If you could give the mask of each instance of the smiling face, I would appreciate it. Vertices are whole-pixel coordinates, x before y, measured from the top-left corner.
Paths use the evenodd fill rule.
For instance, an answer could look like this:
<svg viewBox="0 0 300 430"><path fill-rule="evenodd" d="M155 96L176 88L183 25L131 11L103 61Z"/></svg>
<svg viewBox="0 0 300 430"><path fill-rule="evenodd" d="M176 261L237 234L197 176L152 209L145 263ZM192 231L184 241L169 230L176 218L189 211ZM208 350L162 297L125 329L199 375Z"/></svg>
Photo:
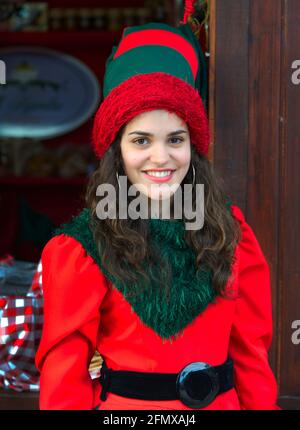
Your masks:
<svg viewBox="0 0 300 430"><path fill-rule="evenodd" d="M145 112L137 116L128 123L125 128L121 140L121 153L125 172L130 182L135 185L137 189L150 198L156 200L169 198L170 194L167 192L171 189L173 194L183 180L189 169L191 158L190 137L188 128L186 123L174 113L163 110L152 110L154 111Z"/></svg>

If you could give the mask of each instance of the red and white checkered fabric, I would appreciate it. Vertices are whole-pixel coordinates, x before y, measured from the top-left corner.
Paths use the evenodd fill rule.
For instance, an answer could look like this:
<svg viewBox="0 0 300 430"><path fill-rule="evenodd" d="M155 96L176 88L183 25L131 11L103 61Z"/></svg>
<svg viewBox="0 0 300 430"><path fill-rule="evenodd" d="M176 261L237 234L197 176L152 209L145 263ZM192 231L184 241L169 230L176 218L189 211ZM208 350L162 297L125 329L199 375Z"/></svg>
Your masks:
<svg viewBox="0 0 300 430"><path fill-rule="evenodd" d="M39 373L35 365L34 360L35 354L40 341L43 323L43 304L42 281L42 267L40 262L33 278L32 284L26 296L4 296L0 297L0 386L18 391L39 391Z"/></svg>

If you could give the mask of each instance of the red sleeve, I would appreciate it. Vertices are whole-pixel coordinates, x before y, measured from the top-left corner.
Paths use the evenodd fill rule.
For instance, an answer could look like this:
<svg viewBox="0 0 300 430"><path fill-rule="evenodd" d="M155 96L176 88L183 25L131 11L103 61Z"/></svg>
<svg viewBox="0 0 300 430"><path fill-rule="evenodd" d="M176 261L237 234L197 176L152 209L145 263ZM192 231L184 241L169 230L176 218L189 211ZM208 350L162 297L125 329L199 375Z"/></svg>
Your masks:
<svg viewBox="0 0 300 430"><path fill-rule="evenodd" d="M269 267L258 242L251 228L246 222L241 210L237 206L232 206L233 214L240 224L242 233L242 238L238 246L238 295L235 314L231 332L229 353L234 362L235 378L235 385L242 409L279 409L277 405L277 385L268 361L268 352L272 338L272 309Z"/></svg>
<svg viewBox="0 0 300 430"><path fill-rule="evenodd" d="M41 260L42 268L42 282L44 297L44 321L41 341L35 359L36 365L40 372L40 409L92 409L95 404L93 385L88 368L96 347L97 337L100 319L99 309L107 289L106 279L93 259L87 255L81 244L72 238L62 234L51 239L46 245L43 251Z"/></svg>

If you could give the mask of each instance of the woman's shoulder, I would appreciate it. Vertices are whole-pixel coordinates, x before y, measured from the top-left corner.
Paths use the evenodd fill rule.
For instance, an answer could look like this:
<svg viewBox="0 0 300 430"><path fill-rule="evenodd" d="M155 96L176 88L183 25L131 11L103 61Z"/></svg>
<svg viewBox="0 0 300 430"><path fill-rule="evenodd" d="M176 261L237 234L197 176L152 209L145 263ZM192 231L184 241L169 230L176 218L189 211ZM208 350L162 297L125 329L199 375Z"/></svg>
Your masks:
<svg viewBox="0 0 300 430"><path fill-rule="evenodd" d="M84 208L78 215L74 216L67 222L61 225L54 230L52 238L48 241L43 250L42 256L53 252L61 254L63 259L64 254L67 258L71 252L82 256L89 256L96 262L98 262L98 253L93 238L92 232L90 228L90 209Z"/></svg>
<svg viewBox="0 0 300 430"><path fill-rule="evenodd" d="M252 228L248 222L244 213L240 207L232 204L231 207L231 212L234 218L238 221L242 235L241 236L241 241L245 241L246 238L251 238L249 237L255 238L255 234Z"/></svg>
<svg viewBox="0 0 300 430"><path fill-rule="evenodd" d="M231 204L230 209L231 207L231 211L235 219L241 224L245 222L245 217L242 211L237 205Z"/></svg>
<svg viewBox="0 0 300 430"><path fill-rule="evenodd" d="M80 242L75 238L61 233L51 238L44 247L41 257L42 285L43 291L45 296L55 297L60 296L62 301L64 296L67 302L70 300L76 301L80 297L83 301L88 294L105 294L109 285L107 279L95 261Z"/></svg>
<svg viewBox="0 0 300 430"><path fill-rule="evenodd" d="M240 255L241 261L248 263L251 261L258 260L266 264L266 259L258 239L254 230L247 221L247 220L242 210L236 205L231 205L231 210L234 217L238 222L240 227L241 235L240 240L237 247L238 254Z"/></svg>
<svg viewBox="0 0 300 430"><path fill-rule="evenodd" d="M43 266L51 267L53 271L56 269L60 271L67 265L73 272L79 268L84 269L82 268L88 269L88 267L97 266L99 270L98 260L99 259L97 250L90 227L90 211L85 207L78 215L74 216L67 222L61 225L54 230L52 237L46 244L43 249L41 257L41 261Z"/></svg>
<svg viewBox="0 0 300 430"><path fill-rule="evenodd" d="M54 257L60 257L61 261L65 261L72 254L76 254L84 258L85 253L83 245L75 238L71 236L67 235L63 233L60 233L55 235L47 242L42 251L41 258L44 261Z"/></svg>

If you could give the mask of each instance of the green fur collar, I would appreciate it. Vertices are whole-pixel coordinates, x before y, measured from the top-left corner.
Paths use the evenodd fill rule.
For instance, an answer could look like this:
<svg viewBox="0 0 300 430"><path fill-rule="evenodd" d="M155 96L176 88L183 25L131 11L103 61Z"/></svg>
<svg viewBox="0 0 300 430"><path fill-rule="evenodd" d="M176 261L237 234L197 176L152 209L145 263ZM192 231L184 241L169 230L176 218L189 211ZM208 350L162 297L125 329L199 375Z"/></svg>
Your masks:
<svg viewBox="0 0 300 430"><path fill-rule="evenodd" d="M153 281L152 288L144 289L141 293L134 296L129 296L130 289L127 285L120 282L104 269L89 226L90 220L90 211L86 207L81 213L66 224L55 230L54 236L61 233L74 238L82 244L86 251L95 261L99 266L102 272L123 295L146 326L152 328L161 338L172 341L172 339L183 333L183 329L205 310L208 305L215 299L215 293L211 285L212 273L205 267L198 271L195 270L195 253L189 248L184 239L185 230L183 220L175 220L149 219L149 226L151 244L160 252L161 257L153 269L148 271L152 279L160 278L160 281ZM170 270L171 279L170 286L170 293L167 298L165 291L161 286L163 281L164 272L162 268L162 261L166 261Z"/></svg>

